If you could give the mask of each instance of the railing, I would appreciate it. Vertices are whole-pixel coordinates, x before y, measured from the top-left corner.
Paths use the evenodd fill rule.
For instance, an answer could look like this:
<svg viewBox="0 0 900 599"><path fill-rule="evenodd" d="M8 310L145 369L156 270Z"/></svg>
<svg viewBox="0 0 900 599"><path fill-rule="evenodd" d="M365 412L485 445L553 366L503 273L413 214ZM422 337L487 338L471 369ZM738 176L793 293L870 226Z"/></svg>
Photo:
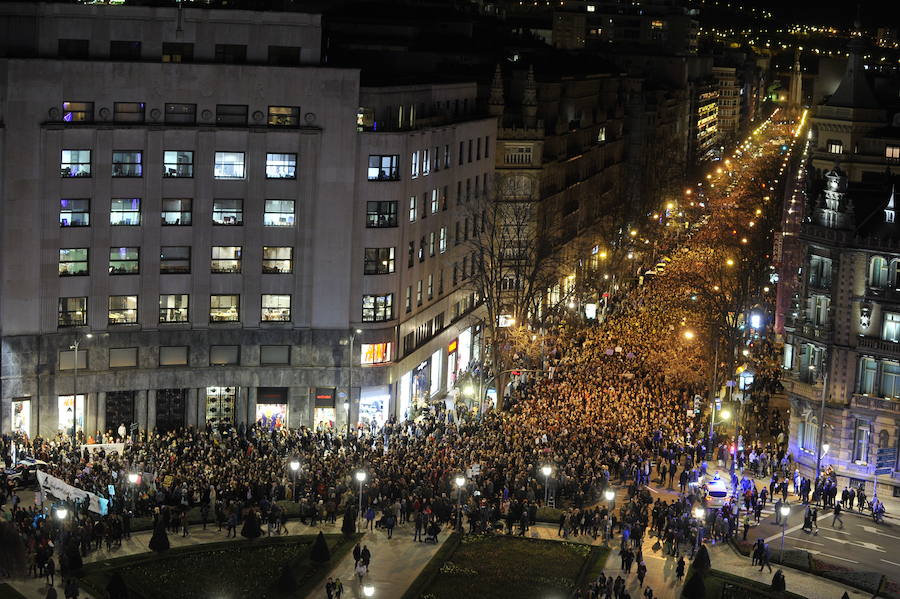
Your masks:
<svg viewBox="0 0 900 599"><path fill-rule="evenodd" d="M900 354L900 343L893 342L871 337L858 337L857 347L860 348L873 349L882 352L892 354Z"/></svg>
<svg viewBox="0 0 900 599"><path fill-rule="evenodd" d="M855 394L854 393L852 401L854 407L873 409L898 414L900 414L900 402L892 400Z"/></svg>

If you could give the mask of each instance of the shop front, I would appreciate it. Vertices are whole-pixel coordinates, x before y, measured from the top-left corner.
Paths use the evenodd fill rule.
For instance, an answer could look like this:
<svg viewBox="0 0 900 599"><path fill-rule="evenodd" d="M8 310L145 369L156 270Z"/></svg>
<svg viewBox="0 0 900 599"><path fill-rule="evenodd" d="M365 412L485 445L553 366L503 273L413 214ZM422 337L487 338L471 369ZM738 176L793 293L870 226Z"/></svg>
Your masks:
<svg viewBox="0 0 900 599"><path fill-rule="evenodd" d="M447 371L447 389L449 390L456 386L460 376L469 368L470 361L477 359L473 357L473 332L477 327L472 327L466 329L460 333L459 337L451 341L448 346Z"/></svg>
<svg viewBox="0 0 900 599"><path fill-rule="evenodd" d="M11 407L12 411L11 418L11 429L13 433L17 432L28 435L31 434L31 399L19 399L11 401Z"/></svg>
<svg viewBox="0 0 900 599"><path fill-rule="evenodd" d="M366 427L374 427L376 430L381 428L387 419L390 400L390 390L388 385L380 386L364 387L360 390L359 405L359 423Z"/></svg>
<svg viewBox="0 0 900 599"><path fill-rule="evenodd" d="M456 374L459 357L459 341L458 338L453 340L448 344L447 367L447 390L450 391L456 384L457 378Z"/></svg>
<svg viewBox="0 0 900 599"><path fill-rule="evenodd" d="M215 426L231 426L233 423L236 395L237 391L236 387L227 387L215 386L206 388L206 423Z"/></svg>
<svg viewBox="0 0 900 599"><path fill-rule="evenodd" d="M83 393L76 396L72 395L62 395L58 396L58 430L63 432L67 435L72 435L74 422L78 431L83 431L84 423L84 412L86 397Z"/></svg>
<svg viewBox="0 0 900 599"><path fill-rule="evenodd" d="M432 354L431 359L429 393L430 398L438 395L440 388L441 376L442 350L438 349Z"/></svg>
<svg viewBox="0 0 900 599"><path fill-rule="evenodd" d="M257 389L257 396L255 416L255 420L256 424L266 429L275 430L287 426L288 403L287 399L288 389L283 387L261 387Z"/></svg>
<svg viewBox="0 0 900 599"><path fill-rule="evenodd" d="M315 430L324 430L334 428L336 421L335 397L336 395L334 387L315 387L314 403L313 423Z"/></svg>

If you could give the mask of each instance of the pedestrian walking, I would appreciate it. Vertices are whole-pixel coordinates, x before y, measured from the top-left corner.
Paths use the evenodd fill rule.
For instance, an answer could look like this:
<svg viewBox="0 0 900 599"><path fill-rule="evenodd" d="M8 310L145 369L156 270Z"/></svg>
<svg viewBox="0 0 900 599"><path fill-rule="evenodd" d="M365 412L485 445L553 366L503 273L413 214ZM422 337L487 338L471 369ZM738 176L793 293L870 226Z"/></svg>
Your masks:
<svg viewBox="0 0 900 599"><path fill-rule="evenodd" d="M841 527L839 528L843 529L844 525L841 515L842 509L843 509L839 503L835 505L833 512L832 528L834 528L836 523L840 521Z"/></svg>

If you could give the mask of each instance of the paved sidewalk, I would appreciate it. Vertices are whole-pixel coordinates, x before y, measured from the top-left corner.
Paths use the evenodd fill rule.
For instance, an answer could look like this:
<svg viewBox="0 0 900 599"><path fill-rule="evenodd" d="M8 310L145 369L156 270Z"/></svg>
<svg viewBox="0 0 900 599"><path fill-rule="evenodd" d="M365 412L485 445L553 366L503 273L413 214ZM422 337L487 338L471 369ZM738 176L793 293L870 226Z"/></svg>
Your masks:
<svg viewBox="0 0 900 599"><path fill-rule="evenodd" d="M340 578L344 588L344 599L363 598L362 585L371 585L375 588L375 597L397 599L403 594L450 535L450 531L444 528L438 536L439 544L416 542L412 541L413 531L411 526L395 527L393 538L389 539L383 530L368 531L359 543L367 546L372 554L369 572L363 579L361 585L355 574L355 564L352 552L347 554L332 570L328 575L333 578ZM327 577L314 591L307 595L308 599L326 599L325 587Z"/></svg>
<svg viewBox="0 0 900 599"><path fill-rule="evenodd" d="M845 591L852 598L870 598L870 594L822 577L775 564L771 565L774 571L770 574L767 567L763 573L757 567L751 566L750 559L739 554L727 544L721 543L715 545L708 545L712 567L717 570L758 581L766 584L770 584L774 572L781 568L785 576L786 588L790 592L814 599L840 599Z"/></svg>

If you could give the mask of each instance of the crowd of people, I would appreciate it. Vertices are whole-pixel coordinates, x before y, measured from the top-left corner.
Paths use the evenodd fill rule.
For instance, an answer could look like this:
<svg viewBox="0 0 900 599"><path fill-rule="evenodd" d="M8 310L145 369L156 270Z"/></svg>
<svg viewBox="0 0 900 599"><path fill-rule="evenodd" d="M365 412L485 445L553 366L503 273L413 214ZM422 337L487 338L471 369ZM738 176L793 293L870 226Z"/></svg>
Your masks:
<svg viewBox="0 0 900 599"><path fill-rule="evenodd" d="M80 434L76 445L66 436L4 438L3 455L26 455L47 463L43 470L69 485L111 500L107 516L90 516L85 498L72 497L73 522L67 526L47 519L45 510L13 504L12 520L27 545L35 576L44 575L55 554L65 577L91 551L105 545L110 550L130 535L133 518L152 516L158 527L190 535L189 509L199 508L204 529L208 522L229 535L252 537L288 530L287 512L279 502L292 501L304 523L336 522L362 505L366 527L382 526L391 533L397 524L413 523L416 540L436 539L442 526L468 527L469 532L527 533L545 496L564 507L559 523L559 536L621 534L620 550L626 575L634 563L643 588L641 540L652 533L665 553L677 559L681 577L685 560L706 537L726 538L738 531L739 506L751 513L786 488L794 467L784 439L784 414L769 408L765 398L777 389L777 369L760 369L743 428L709 437L703 415L694 410L696 394L706 397L704 370L706 351L684 344L680 327L698 315L670 298L673 289L661 284L639 287L619 299L615 313L600 326L564 326L542 340L545 377L518 388L505 410L491 410L479 419L450 417L439 409L414 419L390 418L381 429L363 428L347 438L338 430L282 427L188 428L163 433L139 431L124 444L124 451L87 451L80 443L113 438L112 433ZM731 489L742 488L742 494L699 517L693 510L702 500L701 477L709 474L711 460L731 466ZM590 597L629 597L623 583L607 577L591 583ZM681 491L677 501L652 500L645 486L655 482ZM772 477L769 494L737 477L746 465L755 475ZM615 509L602 503L605 490L614 483L626 488L626 499ZM3 498L15 497L15 488L4 483ZM365 485L357 485L354 473L365 471ZM453 484L459 474L466 476L464 486Z"/></svg>

